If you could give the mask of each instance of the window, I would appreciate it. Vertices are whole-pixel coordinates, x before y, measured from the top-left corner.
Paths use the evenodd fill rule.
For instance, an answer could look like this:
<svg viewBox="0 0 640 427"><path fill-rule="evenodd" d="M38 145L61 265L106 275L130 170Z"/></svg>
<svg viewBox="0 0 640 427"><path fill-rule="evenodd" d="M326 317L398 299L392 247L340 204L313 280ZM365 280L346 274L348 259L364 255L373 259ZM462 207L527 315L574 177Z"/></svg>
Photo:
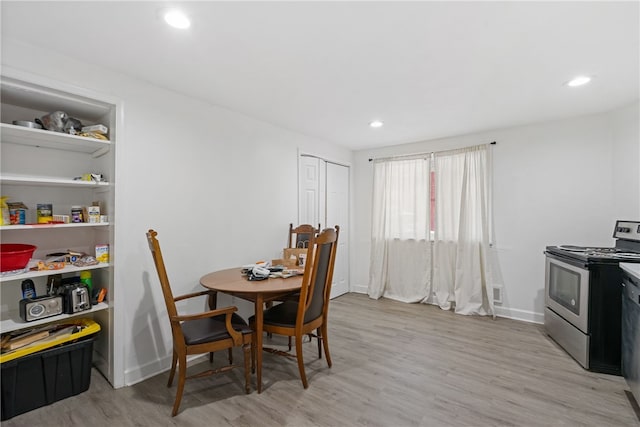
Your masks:
<svg viewBox="0 0 640 427"><path fill-rule="evenodd" d="M374 164L374 173L370 277L368 293L371 298L387 297L407 302L432 302L447 310L453 307L458 314L493 314L492 285L493 281L490 246L490 166L488 145L467 148L401 158L379 159Z"/></svg>

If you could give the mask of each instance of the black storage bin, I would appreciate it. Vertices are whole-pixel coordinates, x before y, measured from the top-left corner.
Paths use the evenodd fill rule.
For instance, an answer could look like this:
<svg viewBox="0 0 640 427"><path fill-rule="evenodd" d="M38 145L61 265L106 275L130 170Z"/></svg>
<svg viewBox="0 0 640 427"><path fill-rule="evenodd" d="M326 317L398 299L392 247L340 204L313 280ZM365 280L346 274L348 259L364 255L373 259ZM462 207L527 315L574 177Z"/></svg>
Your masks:
<svg viewBox="0 0 640 427"><path fill-rule="evenodd" d="M76 342L45 350L13 360L1 364L1 420L6 420L18 415L80 393L88 390L90 383L94 337L89 337Z"/></svg>

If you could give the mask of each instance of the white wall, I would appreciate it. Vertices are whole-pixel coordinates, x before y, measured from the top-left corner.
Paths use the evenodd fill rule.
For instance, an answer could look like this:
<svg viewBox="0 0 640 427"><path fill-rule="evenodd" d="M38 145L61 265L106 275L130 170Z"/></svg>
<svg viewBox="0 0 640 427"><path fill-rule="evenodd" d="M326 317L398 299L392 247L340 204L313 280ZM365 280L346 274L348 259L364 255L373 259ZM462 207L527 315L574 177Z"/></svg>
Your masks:
<svg viewBox="0 0 640 427"><path fill-rule="evenodd" d="M288 224L297 222L297 151L311 152L349 165L352 161L351 152L328 143L276 127L230 111L156 87L138 80L5 38L2 42L2 65L122 99L124 110L124 128L120 129L117 142L116 222L116 241L113 249L116 286L122 304L115 309L122 329L122 348L116 349L122 359L123 384L131 384L170 367L171 337L163 299L145 237L148 228L157 229L175 295L200 290L198 279L209 271L241 265L263 259L279 258L287 242ZM252 306L243 301L233 300L245 316L252 311ZM221 298L221 303L231 302Z"/></svg>
<svg viewBox="0 0 640 427"><path fill-rule="evenodd" d="M640 112L640 104L636 103L628 107L617 110L611 113L613 149L612 164L614 184L614 195L615 211L619 219L640 220L640 163Z"/></svg>
<svg viewBox="0 0 640 427"><path fill-rule="evenodd" d="M124 126L118 138L117 207L118 211L115 256L117 286L125 307L117 307L123 322L122 348L117 349L123 359L124 383L130 384L168 368L171 339L162 298L143 233L150 227L157 229L176 294L199 289L198 278L208 271L277 256L286 241L287 224L297 221L297 150L352 165L353 210L351 272L351 290L366 291L369 265L371 187L371 166L367 158L461 147L496 140L494 178L497 249L505 290L502 314L541 322L543 282L544 246L554 244L585 244L610 245L615 218L640 219L638 104L606 114L358 152L354 156L347 150L222 109L119 74L5 38L2 42L2 65L121 98L124 106ZM245 302L234 300L246 316L252 309ZM619 158L630 167L617 168Z"/></svg>
<svg viewBox="0 0 640 427"><path fill-rule="evenodd" d="M443 139L356 152L354 167L354 206L356 219L353 228L354 251L351 280L352 290L366 292L368 281L371 219L372 168L368 158L443 150L497 141L497 145L492 146L494 162L494 213L497 257L504 287L503 303L499 309L500 315L538 322L543 322L544 280L544 250L547 245L566 244L611 246L614 242L611 236L616 219L640 220L640 199L638 161L640 154L640 137L638 129L638 103L610 113L486 132Z"/></svg>

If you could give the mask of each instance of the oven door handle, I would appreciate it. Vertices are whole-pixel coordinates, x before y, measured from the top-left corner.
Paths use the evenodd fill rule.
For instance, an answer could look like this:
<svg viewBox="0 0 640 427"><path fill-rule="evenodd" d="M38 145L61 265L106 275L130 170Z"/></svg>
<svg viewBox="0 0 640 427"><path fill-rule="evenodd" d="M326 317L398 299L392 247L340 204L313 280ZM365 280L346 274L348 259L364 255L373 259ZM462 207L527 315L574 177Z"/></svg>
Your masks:
<svg viewBox="0 0 640 427"><path fill-rule="evenodd" d="M544 250L544 254L548 257L574 266L588 270L588 263L583 262L573 259L566 258L549 252Z"/></svg>

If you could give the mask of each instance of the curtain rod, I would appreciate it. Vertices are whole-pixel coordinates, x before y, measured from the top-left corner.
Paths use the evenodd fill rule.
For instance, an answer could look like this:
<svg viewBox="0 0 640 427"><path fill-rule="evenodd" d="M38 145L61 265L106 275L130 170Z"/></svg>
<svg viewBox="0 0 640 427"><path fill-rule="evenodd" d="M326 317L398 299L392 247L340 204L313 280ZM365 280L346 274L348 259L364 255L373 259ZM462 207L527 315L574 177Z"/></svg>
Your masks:
<svg viewBox="0 0 640 427"><path fill-rule="evenodd" d="M409 154L411 155L401 156L392 157L380 158L383 159L400 158L405 157L409 157L418 156L421 154ZM488 144L492 145L496 145L498 143L495 141L493 141ZM374 160L374 158L369 158L368 161L370 162Z"/></svg>

